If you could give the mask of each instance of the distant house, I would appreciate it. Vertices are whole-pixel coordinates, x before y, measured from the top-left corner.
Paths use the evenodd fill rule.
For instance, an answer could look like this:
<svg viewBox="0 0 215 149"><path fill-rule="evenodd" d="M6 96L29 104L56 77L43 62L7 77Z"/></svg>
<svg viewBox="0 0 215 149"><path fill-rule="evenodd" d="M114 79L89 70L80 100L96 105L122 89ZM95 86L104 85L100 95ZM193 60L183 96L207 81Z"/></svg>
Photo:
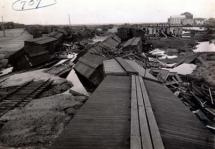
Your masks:
<svg viewBox="0 0 215 149"><path fill-rule="evenodd" d="M134 37L125 42L122 46L123 51L132 51L141 53L142 51L142 41L140 37Z"/></svg>

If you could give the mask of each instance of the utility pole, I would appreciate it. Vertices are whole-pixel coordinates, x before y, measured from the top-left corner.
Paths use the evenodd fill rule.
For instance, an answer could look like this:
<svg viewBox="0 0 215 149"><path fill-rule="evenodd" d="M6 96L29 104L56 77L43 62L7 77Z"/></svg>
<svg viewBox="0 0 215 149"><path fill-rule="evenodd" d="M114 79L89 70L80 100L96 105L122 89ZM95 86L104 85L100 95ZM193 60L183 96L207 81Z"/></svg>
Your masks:
<svg viewBox="0 0 215 149"><path fill-rule="evenodd" d="M70 14L68 14L69 24L70 27L71 25L71 23Z"/></svg>
<svg viewBox="0 0 215 149"><path fill-rule="evenodd" d="M2 15L2 25L3 37L6 37L5 29L4 24L4 20Z"/></svg>

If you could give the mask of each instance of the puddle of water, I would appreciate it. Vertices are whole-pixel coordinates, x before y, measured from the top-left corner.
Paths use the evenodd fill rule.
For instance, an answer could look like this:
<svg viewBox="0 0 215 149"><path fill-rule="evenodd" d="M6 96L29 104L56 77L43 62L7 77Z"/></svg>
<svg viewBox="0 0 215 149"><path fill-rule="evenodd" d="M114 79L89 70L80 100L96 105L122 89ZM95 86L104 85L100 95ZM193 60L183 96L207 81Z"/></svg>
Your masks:
<svg viewBox="0 0 215 149"><path fill-rule="evenodd" d="M215 52L215 44L213 43L211 43L208 41L204 42L199 42L199 43L196 47L196 49L192 50L197 53L198 52Z"/></svg>
<svg viewBox="0 0 215 149"><path fill-rule="evenodd" d="M164 68L163 69L169 70L171 72L177 72L179 74L185 75L190 74L195 70L197 66L193 64L189 64L185 63L183 64L182 64L172 69Z"/></svg>

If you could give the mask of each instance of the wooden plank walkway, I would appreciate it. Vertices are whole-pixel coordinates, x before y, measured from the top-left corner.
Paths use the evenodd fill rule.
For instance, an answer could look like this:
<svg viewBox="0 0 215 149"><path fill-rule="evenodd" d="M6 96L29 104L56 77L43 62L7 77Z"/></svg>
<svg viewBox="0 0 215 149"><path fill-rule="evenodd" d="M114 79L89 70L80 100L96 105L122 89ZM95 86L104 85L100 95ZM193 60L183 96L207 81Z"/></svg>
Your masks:
<svg viewBox="0 0 215 149"><path fill-rule="evenodd" d="M104 66L109 66L105 69L107 73L105 78L90 98L75 116L73 120L72 120L50 148L53 149L127 149L197 149L215 149L215 138L214 134L208 131L192 113L168 88L161 84L152 76L146 71L138 66L135 62L127 61L126 65L131 65L126 67L132 67L131 74L127 72L125 68L121 66L124 69L116 70L120 66L114 61L107 61ZM112 62L116 65L111 69L110 65ZM135 75L137 71L139 75ZM127 74L125 77L125 71Z"/></svg>
<svg viewBox="0 0 215 149"><path fill-rule="evenodd" d="M215 149L215 135L204 127L203 125L187 107L166 87L161 84L152 81L144 80L150 100L155 117L165 146L165 149Z"/></svg>
<svg viewBox="0 0 215 149"><path fill-rule="evenodd" d="M132 79L131 100L131 122L130 145L130 149L164 149L164 146L162 140L152 109L148 94L145 87L145 83L143 81L142 77L138 76L132 75Z"/></svg>
<svg viewBox="0 0 215 149"><path fill-rule="evenodd" d="M130 97L131 81L129 76L107 76L104 80L99 86L90 98L75 116L68 125L60 136L50 148L53 149L129 149L129 145L130 129Z"/></svg>

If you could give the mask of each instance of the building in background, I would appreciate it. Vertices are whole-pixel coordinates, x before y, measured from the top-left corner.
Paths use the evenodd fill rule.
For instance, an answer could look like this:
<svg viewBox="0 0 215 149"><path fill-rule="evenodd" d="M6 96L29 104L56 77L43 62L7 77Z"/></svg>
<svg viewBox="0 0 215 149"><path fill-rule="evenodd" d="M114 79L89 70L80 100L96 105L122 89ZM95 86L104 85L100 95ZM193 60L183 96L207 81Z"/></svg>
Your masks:
<svg viewBox="0 0 215 149"><path fill-rule="evenodd" d="M186 19L193 19L193 14L192 14L189 12L185 12L180 15L185 16Z"/></svg>
<svg viewBox="0 0 215 149"><path fill-rule="evenodd" d="M185 17L184 15L177 15L175 16L170 16L169 20L168 18L168 23L171 25L182 25L182 20L186 18Z"/></svg>
<svg viewBox="0 0 215 149"><path fill-rule="evenodd" d="M200 26L205 25L205 23L207 19L205 18L195 18L194 21L194 25Z"/></svg>
<svg viewBox="0 0 215 149"><path fill-rule="evenodd" d="M181 23L183 24L181 25L188 26L193 26L194 24L194 19L184 18L186 19L183 19Z"/></svg>
<svg viewBox="0 0 215 149"><path fill-rule="evenodd" d="M207 19L203 18L194 18L192 13L188 12L183 12L185 13L180 14L182 15L170 16L170 18L168 18L168 23L171 25L175 25L190 26L201 26L205 25L205 23Z"/></svg>

